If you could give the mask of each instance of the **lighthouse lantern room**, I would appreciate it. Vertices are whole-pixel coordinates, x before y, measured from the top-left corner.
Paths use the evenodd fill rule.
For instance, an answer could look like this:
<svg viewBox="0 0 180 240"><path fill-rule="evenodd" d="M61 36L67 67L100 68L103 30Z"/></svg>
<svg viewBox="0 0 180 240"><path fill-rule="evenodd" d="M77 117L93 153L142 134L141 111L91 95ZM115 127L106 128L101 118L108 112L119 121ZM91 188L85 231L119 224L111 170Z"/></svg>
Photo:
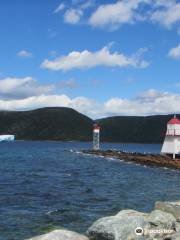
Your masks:
<svg viewBox="0 0 180 240"><path fill-rule="evenodd" d="M174 116L167 124L167 129L165 139L162 148L161 153L163 154L172 155L174 160L177 157L175 156L180 154L180 120Z"/></svg>

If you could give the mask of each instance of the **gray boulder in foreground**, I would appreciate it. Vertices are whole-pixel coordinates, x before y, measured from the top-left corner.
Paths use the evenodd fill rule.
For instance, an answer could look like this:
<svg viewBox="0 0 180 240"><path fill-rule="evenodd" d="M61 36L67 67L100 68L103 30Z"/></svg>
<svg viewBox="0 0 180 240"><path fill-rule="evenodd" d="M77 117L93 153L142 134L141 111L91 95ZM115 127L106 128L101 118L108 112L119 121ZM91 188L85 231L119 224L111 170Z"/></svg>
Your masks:
<svg viewBox="0 0 180 240"><path fill-rule="evenodd" d="M88 240L88 238L87 237L77 233L71 231L63 230L55 230L51 232L46 234L35 237L28 239L29 240Z"/></svg>
<svg viewBox="0 0 180 240"><path fill-rule="evenodd" d="M87 233L88 233L89 238L95 240L117 240L144 239L141 237L142 238L138 237L135 233L135 229L138 227L141 227L145 229L149 227L149 223L148 223L146 214L142 213L132 210L124 210L115 215L116 216L105 217L98 220L89 228Z"/></svg>
<svg viewBox="0 0 180 240"><path fill-rule="evenodd" d="M167 203L171 206L170 210L164 207L158 207L156 202L155 209L151 213L147 214L131 210L124 210L113 216L102 218L98 220L88 229L87 233L90 240L180 240L180 224L177 220L179 219L177 208L179 208L179 202L175 202L171 203ZM139 234L137 234L136 229L139 228L143 231Z"/></svg>
<svg viewBox="0 0 180 240"><path fill-rule="evenodd" d="M175 201L177 202L156 202L155 207L155 209L164 211L170 213L175 217L178 222L180 222L180 201Z"/></svg>

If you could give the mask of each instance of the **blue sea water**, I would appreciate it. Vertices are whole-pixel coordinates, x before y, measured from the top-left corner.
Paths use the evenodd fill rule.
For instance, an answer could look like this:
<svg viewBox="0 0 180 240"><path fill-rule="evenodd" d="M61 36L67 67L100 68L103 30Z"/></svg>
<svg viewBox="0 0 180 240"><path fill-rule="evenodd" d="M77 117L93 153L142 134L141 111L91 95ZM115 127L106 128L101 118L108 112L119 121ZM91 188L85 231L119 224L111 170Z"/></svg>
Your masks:
<svg viewBox="0 0 180 240"><path fill-rule="evenodd" d="M79 149L91 148L91 143L69 142L70 143L58 142L31 142L21 141L12 143L0 143L0 240L20 240L49 231L55 228L66 228L84 233L91 223L100 217L114 214L123 209L129 208L144 211L151 211L156 200L175 200L180 199L180 171L159 168L155 168L137 165L133 163L129 164L122 161L99 157L84 155L80 154ZM104 143L101 148L108 149L116 149L132 151L149 152L155 153L160 151L160 145L126 144L112 144Z"/></svg>

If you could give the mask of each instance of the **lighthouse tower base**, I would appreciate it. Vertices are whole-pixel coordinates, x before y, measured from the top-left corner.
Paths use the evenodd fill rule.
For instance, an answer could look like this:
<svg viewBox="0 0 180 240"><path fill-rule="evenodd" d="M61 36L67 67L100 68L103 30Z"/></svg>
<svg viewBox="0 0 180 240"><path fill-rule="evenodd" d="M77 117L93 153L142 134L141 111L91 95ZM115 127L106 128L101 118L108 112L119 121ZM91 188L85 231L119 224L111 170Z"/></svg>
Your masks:
<svg viewBox="0 0 180 240"><path fill-rule="evenodd" d="M173 158L173 159L178 158L179 158L180 152L180 120L175 117L168 122L167 126L167 130L166 135L162 148L161 153L169 156Z"/></svg>
<svg viewBox="0 0 180 240"><path fill-rule="evenodd" d="M180 153L179 151L180 147L180 139L176 137L172 136L166 136L165 140L162 147L161 153L164 154L174 157L172 158L175 159L176 155L179 155Z"/></svg>
<svg viewBox="0 0 180 240"><path fill-rule="evenodd" d="M100 149L100 126L98 124L94 124L93 127L93 150L97 151L98 150Z"/></svg>

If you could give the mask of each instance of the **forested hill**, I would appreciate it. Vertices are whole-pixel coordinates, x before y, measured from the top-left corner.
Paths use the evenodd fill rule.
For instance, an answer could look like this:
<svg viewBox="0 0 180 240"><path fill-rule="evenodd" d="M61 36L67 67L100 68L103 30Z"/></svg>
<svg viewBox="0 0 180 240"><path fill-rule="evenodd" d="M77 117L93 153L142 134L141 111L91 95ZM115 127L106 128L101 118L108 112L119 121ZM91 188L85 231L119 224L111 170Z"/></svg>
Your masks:
<svg viewBox="0 0 180 240"><path fill-rule="evenodd" d="M52 108L45 108L29 111L0 111L0 134L15 134L17 140L59 140L70 141L74 140L85 141L92 141L92 132L93 120L82 114L70 108L58 107L54 107ZM101 126L101 140L109 142L131 142L154 143L162 142L166 129L167 120L171 119L172 115L165 115L163 116L133 117L124 116L112 117L96 120Z"/></svg>
<svg viewBox="0 0 180 240"><path fill-rule="evenodd" d="M133 117L128 116L112 117L97 120L101 126L102 129L101 134L101 138L105 141L119 142L150 143L158 143L162 142L165 136L167 124L167 122L174 116L170 115L157 115L155 116L140 117L132 116ZM177 117L180 117L178 114Z"/></svg>
<svg viewBox="0 0 180 240"><path fill-rule="evenodd" d="M89 118L84 115L79 113L71 108L57 107L51 108L44 108L31 111L0 111L0 134L16 134L16 139L31 140L63 140L68 141L75 140L86 141L91 139L93 121Z"/></svg>

